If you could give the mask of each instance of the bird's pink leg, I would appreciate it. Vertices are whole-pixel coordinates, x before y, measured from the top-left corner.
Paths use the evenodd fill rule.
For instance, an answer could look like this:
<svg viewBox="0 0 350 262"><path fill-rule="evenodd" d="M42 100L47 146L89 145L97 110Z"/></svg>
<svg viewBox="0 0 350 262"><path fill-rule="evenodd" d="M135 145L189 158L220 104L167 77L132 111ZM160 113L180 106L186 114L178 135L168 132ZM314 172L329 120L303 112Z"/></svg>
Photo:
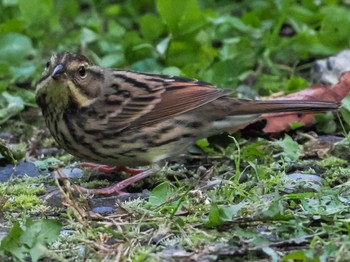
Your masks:
<svg viewBox="0 0 350 262"><path fill-rule="evenodd" d="M83 187L77 186L73 186L73 189L77 191L82 193L97 194L108 195L115 194L119 195L122 194L126 194L122 190L126 187L136 182L149 176L154 173L155 170L151 168L152 169L145 170L126 179L114 185L108 187L97 189L88 189Z"/></svg>
<svg viewBox="0 0 350 262"><path fill-rule="evenodd" d="M85 162L80 164L82 167L91 168L103 173L108 173L125 172L133 176L143 172L144 171L146 170L141 169L135 169L127 167L111 166L105 165L101 165Z"/></svg>

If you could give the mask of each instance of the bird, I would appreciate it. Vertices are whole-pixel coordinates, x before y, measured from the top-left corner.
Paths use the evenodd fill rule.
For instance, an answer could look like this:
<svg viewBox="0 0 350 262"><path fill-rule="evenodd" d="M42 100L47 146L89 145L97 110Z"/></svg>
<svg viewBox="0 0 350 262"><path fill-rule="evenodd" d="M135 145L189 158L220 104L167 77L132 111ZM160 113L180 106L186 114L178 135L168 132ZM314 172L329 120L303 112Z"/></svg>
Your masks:
<svg viewBox="0 0 350 262"><path fill-rule="evenodd" d="M94 194L119 194L129 185L154 173L153 165L182 153L197 140L233 129L258 119L262 113L285 112L320 112L339 109L338 103L330 101L270 100L249 100L230 97L234 90L223 89L203 81L177 76L138 72L126 69L104 68L94 64L85 55L69 52L63 52L52 55L36 85L36 101L41 110L47 126L59 146L75 157L103 166L118 166L120 170L130 171L133 175L125 180L105 188L87 189L76 186L77 190ZM132 169L132 168L151 165L151 168L144 170Z"/></svg>

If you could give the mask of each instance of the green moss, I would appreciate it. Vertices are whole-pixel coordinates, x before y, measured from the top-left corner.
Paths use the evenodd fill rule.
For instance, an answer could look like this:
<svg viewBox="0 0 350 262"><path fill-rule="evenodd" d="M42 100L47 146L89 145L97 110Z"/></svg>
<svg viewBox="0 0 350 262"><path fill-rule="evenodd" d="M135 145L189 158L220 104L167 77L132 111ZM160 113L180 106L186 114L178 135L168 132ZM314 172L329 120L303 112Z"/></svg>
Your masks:
<svg viewBox="0 0 350 262"><path fill-rule="evenodd" d="M14 179L0 185L0 195L8 198L6 202L3 206L4 210L29 209L33 207L43 203L43 202L38 196L44 194L45 190L43 186L40 181L43 177L37 177L35 178L20 178Z"/></svg>
<svg viewBox="0 0 350 262"><path fill-rule="evenodd" d="M43 200L39 199L36 195L21 195L8 199L8 200L4 206L4 209L12 210L23 209L29 209L35 206L43 203Z"/></svg>
<svg viewBox="0 0 350 262"><path fill-rule="evenodd" d="M13 185L8 185L4 184L0 186L0 194L3 195L8 195L12 196L16 195L16 196L24 194L25 195L36 195L44 193L44 188L41 184L40 186L34 185L29 182L28 184L24 183Z"/></svg>
<svg viewBox="0 0 350 262"><path fill-rule="evenodd" d="M112 185L110 184L112 183L107 180L94 180L92 181L81 183L81 186L92 189L99 188L101 188L106 187Z"/></svg>
<svg viewBox="0 0 350 262"><path fill-rule="evenodd" d="M326 173L325 180L332 186L338 185L346 182L350 180L350 168L338 167L334 167L326 171Z"/></svg>
<svg viewBox="0 0 350 262"><path fill-rule="evenodd" d="M330 156L324 159L319 162L318 163L319 166L324 168L339 167L343 166L342 167L347 165L347 161L333 156Z"/></svg>

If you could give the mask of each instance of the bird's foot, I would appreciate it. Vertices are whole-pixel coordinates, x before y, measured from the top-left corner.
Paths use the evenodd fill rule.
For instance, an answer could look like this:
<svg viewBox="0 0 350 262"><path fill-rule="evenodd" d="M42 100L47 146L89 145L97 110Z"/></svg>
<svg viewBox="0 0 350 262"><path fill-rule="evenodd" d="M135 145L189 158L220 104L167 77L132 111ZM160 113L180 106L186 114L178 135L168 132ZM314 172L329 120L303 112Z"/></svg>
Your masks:
<svg viewBox="0 0 350 262"><path fill-rule="evenodd" d="M136 182L149 176L154 173L154 169L149 169L138 173L114 185L108 187L97 189L88 189L83 187L77 186L73 186L73 189L81 193L96 194L106 195L110 195L114 194L118 195L127 194L121 190L132 184Z"/></svg>
<svg viewBox="0 0 350 262"><path fill-rule="evenodd" d="M145 171L146 170L140 169L135 169L127 167L117 166L100 165L86 162L80 164L82 167L91 168L100 172L109 174L110 173L125 172L133 176L141 173Z"/></svg>

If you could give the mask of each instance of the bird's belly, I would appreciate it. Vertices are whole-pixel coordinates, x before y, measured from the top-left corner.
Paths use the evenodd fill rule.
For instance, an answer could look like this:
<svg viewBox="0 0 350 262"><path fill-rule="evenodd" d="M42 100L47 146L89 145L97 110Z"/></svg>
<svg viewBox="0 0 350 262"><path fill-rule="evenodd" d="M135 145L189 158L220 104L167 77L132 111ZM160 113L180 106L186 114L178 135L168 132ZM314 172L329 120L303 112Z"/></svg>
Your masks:
<svg viewBox="0 0 350 262"><path fill-rule="evenodd" d="M90 161L100 164L126 166L134 167L139 166L148 165L182 153L190 145L196 140L196 136L181 126L176 126L173 121L167 121L154 125L132 130L127 129L117 134L107 134L102 131L94 134L89 134L83 131L76 123L76 121L69 123L61 121L58 127L48 123L49 128L59 130L59 132L51 132L58 144L69 153L85 161Z"/></svg>

